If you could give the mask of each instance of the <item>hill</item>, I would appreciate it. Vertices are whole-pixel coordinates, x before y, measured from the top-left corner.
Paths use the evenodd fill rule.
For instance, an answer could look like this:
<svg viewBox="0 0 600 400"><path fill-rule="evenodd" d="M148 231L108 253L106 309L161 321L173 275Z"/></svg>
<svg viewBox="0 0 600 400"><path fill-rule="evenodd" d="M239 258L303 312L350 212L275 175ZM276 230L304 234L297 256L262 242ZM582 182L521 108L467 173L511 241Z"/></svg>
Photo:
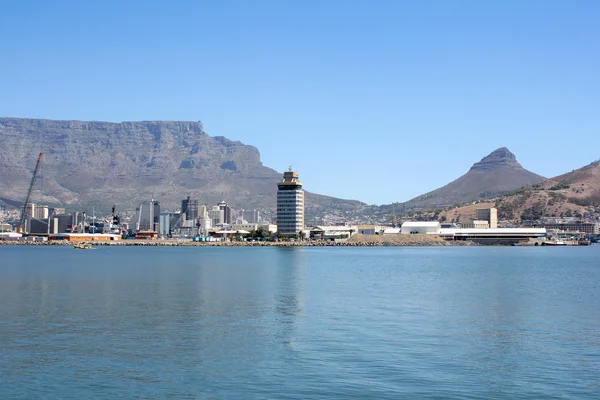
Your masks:
<svg viewBox="0 0 600 400"><path fill-rule="evenodd" d="M501 217L508 219L520 219L535 220L542 216L550 217L573 216L581 216L600 212L600 162L596 161L588 165L573 171L547 180L539 184L521 188L500 198L496 203Z"/></svg>
<svg viewBox="0 0 600 400"><path fill-rule="evenodd" d="M141 202L153 198L160 201L165 210L180 207L180 201L189 195L199 200L200 204L214 204L225 199L233 208L260 209L267 214L274 211L276 200L276 182L282 178L280 173L263 165L257 148L220 136L212 137L205 132L201 122L163 121L124 122L120 123L8 118L0 118L0 135L4 148L0 155L0 200L10 206L19 205L23 202L39 152L44 151L43 172L43 188L37 187L32 201L79 210L93 206L100 211L108 211L111 204L116 204L120 210L133 209ZM361 211L366 205L358 201L338 199L307 192L307 214L320 218L331 209L352 213Z"/></svg>
<svg viewBox="0 0 600 400"><path fill-rule="evenodd" d="M545 178L525 169L518 163L514 154L510 152L507 148L503 147L494 151L473 165L467 173L446 185L440 188L416 197L405 203L405 208L435 208L471 202L495 197L503 193L514 190L526 185L531 185L543 181Z"/></svg>

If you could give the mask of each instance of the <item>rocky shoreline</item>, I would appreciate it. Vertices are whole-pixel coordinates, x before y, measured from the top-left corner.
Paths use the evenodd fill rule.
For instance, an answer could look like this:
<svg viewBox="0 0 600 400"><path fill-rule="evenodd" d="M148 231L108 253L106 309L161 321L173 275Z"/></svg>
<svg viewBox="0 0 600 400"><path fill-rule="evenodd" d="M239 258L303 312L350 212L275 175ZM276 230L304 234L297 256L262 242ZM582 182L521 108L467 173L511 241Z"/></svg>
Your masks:
<svg viewBox="0 0 600 400"><path fill-rule="evenodd" d="M211 242L194 242L190 240L169 239L149 240L141 240L103 241L91 242L95 246L145 246L196 247L364 247L387 246L412 246L416 247L433 246L473 246L477 244L469 241L447 241L434 235L394 235L394 237L374 235L355 235L350 240L336 242L316 240L296 241L262 242L257 241L247 242L243 241ZM39 242L37 241L12 241L0 240L0 245L65 246L72 246L74 242L62 241Z"/></svg>

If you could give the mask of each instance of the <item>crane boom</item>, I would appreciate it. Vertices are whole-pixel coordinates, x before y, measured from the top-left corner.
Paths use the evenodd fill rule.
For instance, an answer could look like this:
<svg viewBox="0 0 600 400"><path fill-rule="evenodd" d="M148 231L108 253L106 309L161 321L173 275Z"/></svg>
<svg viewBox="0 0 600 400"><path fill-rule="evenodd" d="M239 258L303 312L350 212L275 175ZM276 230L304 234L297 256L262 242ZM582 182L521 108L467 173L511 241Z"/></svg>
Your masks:
<svg viewBox="0 0 600 400"><path fill-rule="evenodd" d="M29 202L30 198L38 173L43 157L44 153L40 151L37 161L33 174L32 178L23 207L21 211L20 223L19 225L24 233L25 231L26 208Z"/></svg>

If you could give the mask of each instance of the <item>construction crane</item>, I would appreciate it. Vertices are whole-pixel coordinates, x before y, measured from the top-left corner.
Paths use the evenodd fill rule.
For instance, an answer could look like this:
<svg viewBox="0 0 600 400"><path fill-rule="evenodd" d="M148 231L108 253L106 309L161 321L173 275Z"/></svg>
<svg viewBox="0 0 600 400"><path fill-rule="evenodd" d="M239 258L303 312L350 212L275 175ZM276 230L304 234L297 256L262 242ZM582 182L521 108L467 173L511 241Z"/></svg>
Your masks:
<svg viewBox="0 0 600 400"><path fill-rule="evenodd" d="M26 210L29 203L30 197L34 186L43 157L44 153L40 151L37 161L29 188L27 192L26 198L21 211L21 215L20 219L19 228L22 232L25 232L25 228Z"/></svg>

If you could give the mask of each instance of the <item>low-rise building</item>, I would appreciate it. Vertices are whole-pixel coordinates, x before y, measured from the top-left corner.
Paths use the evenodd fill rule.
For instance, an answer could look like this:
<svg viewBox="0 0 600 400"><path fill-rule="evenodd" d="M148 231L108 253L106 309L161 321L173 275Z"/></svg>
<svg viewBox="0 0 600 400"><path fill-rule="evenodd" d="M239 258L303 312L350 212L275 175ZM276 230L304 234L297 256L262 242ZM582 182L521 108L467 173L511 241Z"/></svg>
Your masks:
<svg viewBox="0 0 600 400"><path fill-rule="evenodd" d="M545 223L544 226L545 229L550 230L570 232L578 232L590 234L600 234L600 224L596 222L569 222L567 223Z"/></svg>
<svg viewBox="0 0 600 400"><path fill-rule="evenodd" d="M276 224L262 223L257 225L259 226L258 227L262 229L264 233L265 232L276 233L277 231L277 226Z"/></svg>
<svg viewBox="0 0 600 400"><path fill-rule="evenodd" d="M347 239L356 233L358 233L358 226L354 225L350 226L346 225L347 226L316 226L310 229L309 230L309 237L312 239L322 239L326 240Z"/></svg>
<svg viewBox="0 0 600 400"><path fill-rule="evenodd" d="M66 240L70 242L91 242L98 241L96 242L109 241L114 241L121 240L121 236L114 234L104 234L70 233L61 233L57 234L50 234L48 238L50 240Z"/></svg>
<svg viewBox="0 0 600 400"><path fill-rule="evenodd" d="M498 227L498 216L496 208L492 207L493 208L482 208L476 209L476 220L479 221L483 220L488 222L488 227L493 229Z"/></svg>
<svg viewBox="0 0 600 400"><path fill-rule="evenodd" d="M357 225L358 233L368 235L380 234L384 232L386 228L390 228L388 226L369 224L365 224L367 225Z"/></svg>
<svg viewBox="0 0 600 400"><path fill-rule="evenodd" d="M434 233L438 232L441 228L440 222L436 221L407 221L402 224L401 229L401 234L423 234Z"/></svg>
<svg viewBox="0 0 600 400"><path fill-rule="evenodd" d="M466 223L461 224L462 229L463 228L480 229L486 229L490 228L489 222L485 220L474 220L474 221Z"/></svg>
<svg viewBox="0 0 600 400"><path fill-rule="evenodd" d="M248 232L257 230L258 226L258 224L254 223L242 223L240 224L233 224L230 226L230 230L235 231L248 231Z"/></svg>
<svg viewBox="0 0 600 400"><path fill-rule="evenodd" d="M490 228L486 229L462 228L456 229L440 229L436 234L447 240L467 240L482 244L508 244L517 243L524 240L545 237L546 235L546 229L542 228Z"/></svg>

